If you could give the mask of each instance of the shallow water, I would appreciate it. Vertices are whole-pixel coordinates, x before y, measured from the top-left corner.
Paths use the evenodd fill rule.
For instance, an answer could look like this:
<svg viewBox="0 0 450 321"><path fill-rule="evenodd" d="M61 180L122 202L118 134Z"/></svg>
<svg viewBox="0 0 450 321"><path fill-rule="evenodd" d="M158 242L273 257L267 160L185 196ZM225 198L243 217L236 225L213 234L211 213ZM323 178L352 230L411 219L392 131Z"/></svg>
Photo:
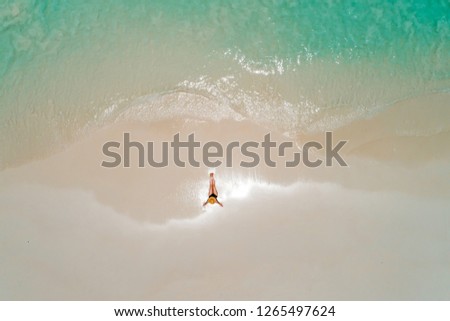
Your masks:
<svg viewBox="0 0 450 321"><path fill-rule="evenodd" d="M176 1L112 1L107 4L88 1L51 2L24 0L7 0L0 5L0 140L2 148L0 167L7 167L58 149L85 132L86 128L97 127L113 121L125 112L127 117L143 118L148 121L180 117L198 119L246 118L290 133L311 132L338 128L356 119L369 117L400 100L435 92L449 92L450 56L449 2L445 1L372 1L368 2L340 1L263 1L242 3L234 1L192 1L180 3Z"/></svg>

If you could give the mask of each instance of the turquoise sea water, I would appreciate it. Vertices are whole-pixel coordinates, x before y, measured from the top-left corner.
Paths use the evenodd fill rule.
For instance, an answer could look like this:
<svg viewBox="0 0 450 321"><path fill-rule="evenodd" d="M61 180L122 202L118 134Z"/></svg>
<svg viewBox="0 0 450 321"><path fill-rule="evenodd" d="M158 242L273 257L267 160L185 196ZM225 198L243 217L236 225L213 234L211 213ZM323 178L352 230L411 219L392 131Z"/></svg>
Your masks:
<svg viewBox="0 0 450 321"><path fill-rule="evenodd" d="M450 3L445 0L357 1L127 1L98 1L76 0L59 1L1 0L0 7L0 128L2 148L0 164L5 165L71 139L90 123L100 124L126 112L131 116L137 109L139 117L148 120L170 117L225 117L236 115L265 123L273 123L289 132L330 129L359 117L365 117L401 99L434 92L448 92L450 88ZM190 93L180 107L179 98L162 102L160 98L178 92ZM208 116L208 105L215 105L227 111L218 116L216 111ZM209 100L203 105L190 97L207 96ZM11 143L12 138L28 148L19 148Z"/></svg>
<svg viewBox="0 0 450 321"><path fill-rule="evenodd" d="M385 1L249 1L244 3L237 1L119 1L100 2L67 0L63 1L3 0L0 8L1 26L1 64L2 78L9 72L32 65L42 55L54 58L71 50L82 50L94 45L110 50L117 46L117 40L134 45L138 42L150 42L157 46L164 46L166 42L191 43L205 47L211 51L205 53L205 57L215 51L221 53L231 51L245 56L254 63L268 68L276 60L285 62L287 68L292 68L303 61L330 60L337 62L352 62L364 59L387 62L393 65L425 72L431 77L448 77L449 39L450 35L449 24L450 5L448 1ZM124 35L131 39L121 39Z"/></svg>

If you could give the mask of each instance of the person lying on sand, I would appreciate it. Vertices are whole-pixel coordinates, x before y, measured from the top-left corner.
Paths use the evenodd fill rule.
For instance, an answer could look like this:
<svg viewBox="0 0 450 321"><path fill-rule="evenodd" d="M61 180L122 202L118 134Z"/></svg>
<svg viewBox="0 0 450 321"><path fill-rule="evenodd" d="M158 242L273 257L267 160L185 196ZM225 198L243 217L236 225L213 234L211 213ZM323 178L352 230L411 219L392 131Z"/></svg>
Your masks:
<svg viewBox="0 0 450 321"><path fill-rule="evenodd" d="M214 173L210 173L210 178L209 193L209 197L207 201L202 205L205 206L209 203L212 205L215 203L219 204L222 208L223 206L223 204L217 199L218 195L218 193L215 184Z"/></svg>

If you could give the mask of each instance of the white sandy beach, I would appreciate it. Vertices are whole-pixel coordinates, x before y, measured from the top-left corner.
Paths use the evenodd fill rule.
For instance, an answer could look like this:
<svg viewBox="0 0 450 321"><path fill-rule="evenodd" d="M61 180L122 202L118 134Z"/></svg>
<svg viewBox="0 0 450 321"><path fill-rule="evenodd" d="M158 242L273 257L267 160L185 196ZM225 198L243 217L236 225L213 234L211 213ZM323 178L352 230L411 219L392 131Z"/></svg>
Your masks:
<svg viewBox="0 0 450 321"><path fill-rule="evenodd" d="M193 131L200 141L218 140L219 142L260 140L270 130L277 141L289 139L276 130L254 124L247 120L198 121L164 120L153 122L122 120L98 129L91 129L75 143L51 155L0 171L1 222L0 227L0 299L105 300L196 300L387 300L450 299L450 241L449 138L448 93L403 102L370 118L355 121L335 131L335 138L349 140L342 152L350 167L312 168L301 166L293 169L260 167L253 169L220 167L216 169L217 188L224 207L200 207L208 193L208 169L204 167L130 168L101 168L101 145L109 140L120 140L124 132L130 132L133 139L144 142L170 140L178 131L184 137ZM321 141L324 134L296 136L298 144L313 139ZM420 116L422 104L430 104L426 119ZM437 133L426 132L426 128L439 128Z"/></svg>

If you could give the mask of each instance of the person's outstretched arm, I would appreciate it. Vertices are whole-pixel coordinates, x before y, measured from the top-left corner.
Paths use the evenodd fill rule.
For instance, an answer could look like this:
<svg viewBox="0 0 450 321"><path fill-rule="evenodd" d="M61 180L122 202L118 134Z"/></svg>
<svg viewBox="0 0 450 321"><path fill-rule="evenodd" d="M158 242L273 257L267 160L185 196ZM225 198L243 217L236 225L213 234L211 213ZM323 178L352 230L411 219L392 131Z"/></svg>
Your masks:
<svg viewBox="0 0 450 321"><path fill-rule="evenodd" d="M216 200L217 203L222 207L223 207L223 205L220 201Z"/></svg>
<svg viewBox="0 0 450 321"><path fill-rule="evenodd" d="M208 201L207 199L207 201L203 203L203 207L207 205Z"/></svg>

